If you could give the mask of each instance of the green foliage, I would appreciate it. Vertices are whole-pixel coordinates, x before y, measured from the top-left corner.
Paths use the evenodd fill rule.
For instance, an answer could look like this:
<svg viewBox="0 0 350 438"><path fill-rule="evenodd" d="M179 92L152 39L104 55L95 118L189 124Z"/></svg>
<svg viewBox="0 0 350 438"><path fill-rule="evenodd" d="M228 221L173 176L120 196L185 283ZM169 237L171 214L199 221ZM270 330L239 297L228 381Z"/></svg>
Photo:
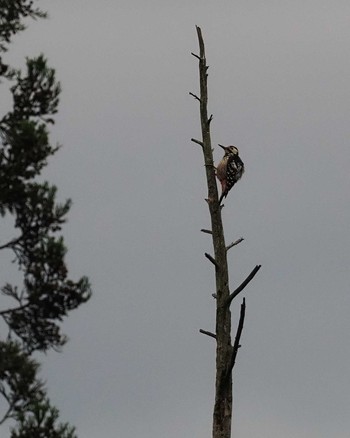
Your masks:
<svg viewBox="0 0 350 438"><path fill-rule="evenodd" d="M37 379L37 373L39 365L21 350L20 344L9 341L7 342L0 342L0 393L6 400L9 407L7 412L3 421L8 418L14 418L20 413L25 411L32 402L43 397L43 385L41 381Z"/></svg>
<svg viewBox="0 0 350 438"><path fill-rule="evenodd" d="M53 69L47 67L47 62L42 55L31 60L27 59L27 73L23 78L21 72L16 73L16 84L11 87L13 99L13 110L7 113L0 121L0 137L2 144L0 150L0 213L3 217L7 210L11 213L15 212L16 207L24 209L23 200L31 198L35 199L35 186L31 187L25 183L39 175L42 169L47 163L47 158L58 150L58 146L54 147L49 143L48 123L53 123L53 118L46 118L56 113L59 100L60 86L55 80L55 73Z"/></svg>
<svg viewBox="0 0 350 438"><path fill-rule="evenodd" d="M27 58L26 62L27 68L27 73L23 78L20 71L16 71L16 84L10 88L13 96L14 106L13 112L10 115L10 120L27 120L31 117L38 117L42 118L47 115L56 113L59 100L60 84L56 83L54 70L47 67L46 60L43 55L33 59ZM53 123L53 118L45 120Z"/></svg>
<svg viewBox="0 0 350 438"><path fill-rule="evenodd" d="M44 55L27 60L25 73L11 68L0 60L0 76L11 81L10 89L13 99L12 109L0 119L0 217L12 216L14 225L14 237L6 242L0 242L0 250L10 250L22 276L21 284L17 285L6 283L0 288L1 294L12 300L13 306L0 311L0 315L8 328L7 338L0 341L0 394L7 404L6 412L0 414L0 425L9 418L18 422L11 432L11 438L76 438L74 429L65 424L57 424L58 410L50 405L44 385L38 377L39 364L30 357L34 351L60 350L67 338L61 331L61 322L70 312L89 300L91 293L89 281L85 276L75 281L69 278L68 268L65 261L66 249L63 237L59 234L71 206L70 200L60 203L56 202L57 188L47 182L38 182L37 178L49 159L59 148L50 144L48 126L54 122L53 117L57 112L61 88L55 77L55 70L49 67ZM26 0L0 0L0 52L6 52L13 36L25 28L24 21L27 17L42 18L47 14L33 7L34 2Z"/></svg>
<svg viewBox="0 0 350 438"><path fill-rule="evenodd" d="M48 399L44 398L40 401L33 402L28 408L28 409L22 412L17 415L18 425L17 427L12 429L11 434L11 438L76 438L75 429L67 424L57 423L59 412L56 408L51 406Z"/></svg>
<svg viewBox="0 0 350 438"><path fill-rule="evenodd" d="M69 312L88 300L90 296L90 289L88 281L85 277L75 282L68 278L68 270L64 261L66 250L62 236L55 235L65 221L71 204L70 199L61 205L56 203L56 187L46 182L38 183L33 180L47 163L47 158L59 149L50 145L47 124L54 121L50 119L44 120L42 116L51 115L56 112L60 87L55 81L54 71L48 67L45 59L41 56L27 61L27 74L23 77L19 72L16 78L16 84L11 87L14 102L13 109L0 120L0 130L2 142L0 149L0 214L4 216L10 214L14 217L15 227L19 232L18 237L0 246L0 250L7 248L12 250L19 267L23 272L24 282L20 292L7 284L1 292L14 298L19 306L2 315L12 334L16 334L27 352L61 347L66 340L57 323Z"/></svg>
<svg viewBox="0 0 350 438"><path fill-rule="evenodd" d="M46 13L38 8L33 7L34 0L0 0L0 53L8 51L8 45L11 41L12 37L19 32L24 30L26 26L24 23L25 19L29 17L34 19L47 17ZM0 75L11 79L13 72L8 65L3 63L0 55Z"/></svg>
<svg viewBox="0 0 350 438"><path fill-rule="evenodd" d="M68 270L64 260L66 251L63 238L54 234L60 231L71 205L70 199L62 204L56 203L56 187L46 182L38 184L34 179L47 163L47 158L59 149L50 145L47 125L53 122L52 115L56 113L59 100L60 86L56 81L54 69L48 67L46 59L42 55L37 58L27 60L27 70L25 75L18 71L13 78L14 84L11 88L13 99L13 108L0 121L0 213L3 217L9 214L13 216L18 236L6 243L0 245L0 249L11 249L24 278L23 287L15 287L7 285L1 289L3 293L15 299L18 305L9 311L0 312L7 324L12 335L16 335L27 352L61 347L67 338L61 334L58 322L72 310L88 300L91 294L88 280L84 277L77 281L73 281L68 278Z"/></svg>
<svg viewBox="0 0 350 438"><path fill-rule="evenodd" d="M25 29L23 19L27 17L36 18L44 18L48 15L46 13L37 8L33 8L33 0L0 0L0 51L4 51L7 50L7 45L11 40L12 36Z"/></svg>
<svg viewBox="0 0 350 438"><path fill-rule="evenodd" d="M46 165L46 158L56 150L51 148L48 139L48 133L45 125L32 121L25 121L21 120L6 127L4 122L2 125L3 129L1 133L3 145L0 158L0 171L2 176L5 174L11 177L11 182L15 182L16 180L29 179L40 173L41 169Z"/></svg>

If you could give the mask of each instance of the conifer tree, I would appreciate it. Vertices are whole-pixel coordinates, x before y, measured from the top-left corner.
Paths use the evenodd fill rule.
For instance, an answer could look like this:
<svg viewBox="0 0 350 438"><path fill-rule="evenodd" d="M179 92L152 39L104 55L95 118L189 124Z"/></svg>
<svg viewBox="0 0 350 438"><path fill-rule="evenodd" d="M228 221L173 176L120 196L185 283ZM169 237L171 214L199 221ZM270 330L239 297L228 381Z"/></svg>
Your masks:
<svg viewBox="0 0 350 438"><path fill-rule="evenodd" d="M70 312L89 300L91 293L88 279L83 277L76 281L70 279L65 260L66 248L60 232L71 205L70 199L61 204L56 201L57 188L47 182L39 182L37 178L50 158L60 147L51 145L49 138L49 126L54 123L54 116L57 112L61 87L55 76L55 70L49 67L43 54L26 61L26 70L23 72L7 64L3 58L7 51L13 36L25 29L24 21L29 17L34 19L46 17L46 13L35 7L33 0L0 0L0 87L9 83L13 101L12 108L5 114L0 116L0 220L11 216L14 225L13 237L6 241L0 241L0 250L11 252L20 273L19 284L11 284L1 277L1 292L7 304L12 301L12 305L0 308L0 315L7 326L7 334L0 339L0 384L1 408L6 407L0 414L0 425L11 419L16 423L11 430L11 438L75 438L74 428L58 422L58 410L51 406L43 383L38 376L39 364L32 356L34 352L46 352L51 349L60 350L67 340L61 329L61 322Z"/></svg>

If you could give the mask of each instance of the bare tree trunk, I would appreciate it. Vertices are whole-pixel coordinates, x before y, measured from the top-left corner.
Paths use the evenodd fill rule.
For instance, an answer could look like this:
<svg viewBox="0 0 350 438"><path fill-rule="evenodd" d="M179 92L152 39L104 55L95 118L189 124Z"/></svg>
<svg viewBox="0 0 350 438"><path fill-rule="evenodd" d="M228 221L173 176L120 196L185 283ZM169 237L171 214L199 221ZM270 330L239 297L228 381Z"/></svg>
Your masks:
<svg viewBox="0 0 350 438"><path fill-rule="evenodd" d="M200 27L196 27L199 44L199 56L193 53L191 54L199 60L200 96L190 93L200 103L200 112L202 140L190 139L202 147L205 165L208 190L208 196L207 200L211 219L211 230L201 230L212 235L212 239L214 251L214 257L206 253L207 259L215 266L216 286L216 334L203 330L199 330L203 333L216 339L217 346L216 351L216 370L215 401L213 419L213 438L231 438L232 409L232 370L234 366L244 322L245 310L245 299L241 306L241 312L234 345L231 341L231 316L230 305L233 299L249 282L260 268L259 264L241 285L230 295L227 258L227 251L243 239L237 241L226 247L216 181L215 169L213 159L210 132L210 124L213 116L208 117L207 104L208 100L207 77L208 77L204 43Z"/></svg>

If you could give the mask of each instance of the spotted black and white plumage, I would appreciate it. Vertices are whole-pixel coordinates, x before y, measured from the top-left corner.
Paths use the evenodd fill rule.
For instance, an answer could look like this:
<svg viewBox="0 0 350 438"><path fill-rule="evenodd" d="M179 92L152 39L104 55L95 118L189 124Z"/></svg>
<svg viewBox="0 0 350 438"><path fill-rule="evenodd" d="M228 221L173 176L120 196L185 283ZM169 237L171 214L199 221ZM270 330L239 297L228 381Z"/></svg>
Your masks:
<svg viewBox="0 0 350 438"><path fill-rule="evenodd" d="M244 164L239 156L239 152L237 147L233 146L229 146L225 147L221 145L219 145L225 152L224 156L220 162L217 167L216 175L220 182L222 187L222 192L220 197L219 204L221 204L222 199L227 196L228 193L234 185L242 176L244 172Z"/></svg>

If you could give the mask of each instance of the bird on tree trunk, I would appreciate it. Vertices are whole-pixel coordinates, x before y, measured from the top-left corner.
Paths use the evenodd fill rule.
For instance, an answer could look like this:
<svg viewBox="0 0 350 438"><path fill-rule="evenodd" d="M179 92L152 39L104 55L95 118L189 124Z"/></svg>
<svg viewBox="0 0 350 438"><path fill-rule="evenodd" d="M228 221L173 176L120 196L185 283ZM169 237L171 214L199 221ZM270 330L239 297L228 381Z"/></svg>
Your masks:
<svg viewBox="0 0 350 438"><path fill-rule="evenodd" d="M222 149L224 149L225 153L222 159L217 166L216 175L220 182L221 183L222 191L219 201L219 206L222 200L242 176L244 172L244 164L239 156L239 152L238 148L232 145L226 147L219 144Z"/></svg>

